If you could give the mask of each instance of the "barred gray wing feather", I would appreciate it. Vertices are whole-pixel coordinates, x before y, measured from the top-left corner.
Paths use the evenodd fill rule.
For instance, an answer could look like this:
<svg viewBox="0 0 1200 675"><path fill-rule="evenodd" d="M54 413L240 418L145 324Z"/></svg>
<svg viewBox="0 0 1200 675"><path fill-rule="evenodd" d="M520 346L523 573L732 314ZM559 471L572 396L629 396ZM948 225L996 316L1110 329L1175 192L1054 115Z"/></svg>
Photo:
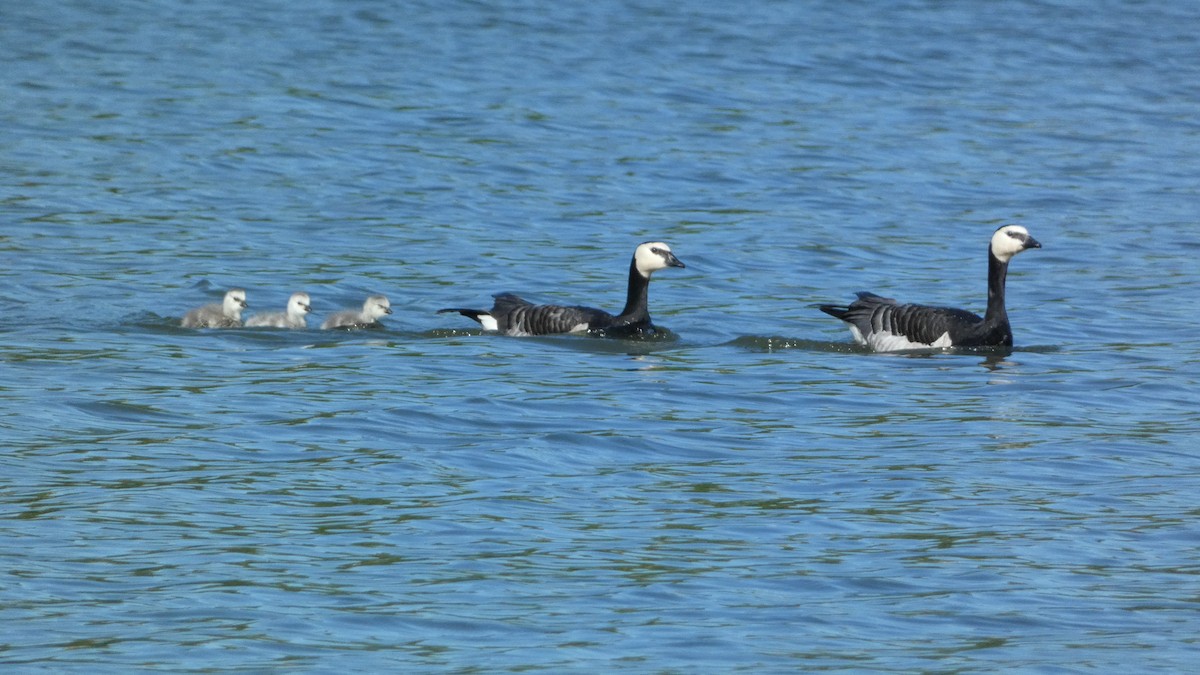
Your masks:
<svg viewBox="0 0 1200 675"><path fill-rule="evenodd" d="M499 329L510 335L547 335L606 327L612 323L613 315L598 309L580 306L534 305L513 294L501 294L495 296L495 304L490 314L497 319Z"/></svg>
<svg viewBox="0 0 1200 675"><path fill-rule="evenodd" d="M952 343L958 331L964 327L982 322L982 318L966 310L912 304L894 305L878 305L872 314L872 326L876 332L880 331L902 336L915 343L932 344L948 333Z"/></svg>
<svg viewBox="0 0 1200 675"><path fill-rule="evenodd" d="M982 322L982 318L966 310L913 304L899 304L893 299L861 291L856 301L846 308L841 318L855 325L864 337L873 334L887 334L901 336L915 343L932 344L949 332L952 341L962 329Z"/></svg>

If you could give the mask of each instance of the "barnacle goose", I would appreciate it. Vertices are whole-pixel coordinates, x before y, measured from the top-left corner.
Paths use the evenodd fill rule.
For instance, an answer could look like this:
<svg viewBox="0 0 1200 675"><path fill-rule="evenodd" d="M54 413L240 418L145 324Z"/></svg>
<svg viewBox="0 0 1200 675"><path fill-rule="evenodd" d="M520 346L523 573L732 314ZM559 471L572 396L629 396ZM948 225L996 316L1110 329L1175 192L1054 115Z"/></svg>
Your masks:
<svg viewBox="0 0 1200 675"><path fill-rule="evenodd" d="M453 308L441 309L438 313L457 312L480 323L487 330L495 330L511 336L521 336L566 333L592 332L614 336L628 335L654 331L648 309L648 288L652 272L669 267L686 267L672 252L667 244L660 242L644 242L637 247L630 263L627 302L621 313L615 316L603 310L582 306L534 305L513 294L505 293L494 295L494 307L489 311L475 309Z"/></svg>
<svg viewBox="0 0 1200 675"><path fill-rule="evenodd" d="M309 294L302 292L291 294L285 312L273 312L257 314L249 318L244 324L248 327L264 327L298 329L307 328L306 316L311 310Z"/></svg>
<svg viewBox="0 0 1200 675"><path fill-rule="evenodd" d="M242 310L248 307L245 291L241 289L230 289L225 295L222 303L218 304L214 303L190 310L185 315L182 320L182 328L225 328L238 327L242 326L241 315Z"/></svg>
<svg viewBox="0 0 1200 675"><path fill-rule="evenodd" d="M988 302L984 318L962 309L898 303L894 300L866 292L857 293L858 298L848 306L818 305L819 309L850 324L850 329L855 341L879 352L934 348L1012 346L1013 338L1005 306L1005 283L1009 263L1016 254L1031 248L1042 248L1023 226L1007 225L996 230L989 243Z"/></svg>
<svg viewBox="0 0 1200 675"><path fill-rule="evenodd" d="M392 313L388 298L382 295L371 295L365 302L361 310L353 309L341 311L330 315L320 327L324 330L339 328L363 328L377 325L379 319Z"/></svg>

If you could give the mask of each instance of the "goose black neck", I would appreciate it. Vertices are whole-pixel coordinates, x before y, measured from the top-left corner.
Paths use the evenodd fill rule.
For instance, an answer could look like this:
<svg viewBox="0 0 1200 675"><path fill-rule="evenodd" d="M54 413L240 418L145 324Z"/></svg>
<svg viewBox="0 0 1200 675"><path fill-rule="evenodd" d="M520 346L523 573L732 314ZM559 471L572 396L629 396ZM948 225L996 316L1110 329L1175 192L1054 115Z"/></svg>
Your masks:
<svg viewBox="0 0 1200 675"><path fill-rule="evenodd" d="M1005 303L1005 290L1008 262L1002 262L994 255L989 246L988 300L986 312L984 318L985 323L994 325L1008 322Z"/></svg>
<svg viewBox="0 0 1200 675"><path fill-rule="evenodd" d="M643 275L637 270L636 257L631 260L626 304L619 316L620 321L631 323L649 320L648 303L648 294L649 278Z"/></svg>

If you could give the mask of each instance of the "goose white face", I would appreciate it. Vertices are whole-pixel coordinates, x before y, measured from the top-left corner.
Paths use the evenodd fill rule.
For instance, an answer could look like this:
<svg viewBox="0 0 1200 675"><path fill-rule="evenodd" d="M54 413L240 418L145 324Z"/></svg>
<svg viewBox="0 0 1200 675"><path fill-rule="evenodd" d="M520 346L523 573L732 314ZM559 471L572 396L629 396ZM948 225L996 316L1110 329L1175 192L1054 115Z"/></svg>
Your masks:
<svg viewBox="0 0 1200 675"><path fill-rule="evenodd" d="M384 316L392 313L389 300L384 296L378 295L369 297L364 306L364 313L368 319L373 321Z"/></svg>
<svg viewBox="0 0 1200 675"><path fill-rule="evenodd" d="M1009 262L1013 256L1029 248L1040 248L1041 244L1031 237L1025 227L1017 225L1009 225L999 228L993 235L990 245L990 250L1000 262L1005 263Z"/></svg>
<svg viewBox="0 0 1200 675"><path fill-rule="evenodd" d="M225 294L223 304L223 310L226 315L231 316L239 316L242 310L248 307L245 291L241 289L232 289Z"/></svg>
<svg viewBox="0 0 1200 675"><path fill-rule="evenodd" d="M303 316L311 311L310 300L309 296L305 293L294 293L289 299L287 310L290 315L299 315Z"/></svg>
<svg viewBox="0 0 1200 675"><path fill-rule="evenodd" d="M668 245L662 242L644 242L637 247L634 257L637 270L643 277L648 277L655 271L669 267L685 267L683 263L676 258Z"/></svg>

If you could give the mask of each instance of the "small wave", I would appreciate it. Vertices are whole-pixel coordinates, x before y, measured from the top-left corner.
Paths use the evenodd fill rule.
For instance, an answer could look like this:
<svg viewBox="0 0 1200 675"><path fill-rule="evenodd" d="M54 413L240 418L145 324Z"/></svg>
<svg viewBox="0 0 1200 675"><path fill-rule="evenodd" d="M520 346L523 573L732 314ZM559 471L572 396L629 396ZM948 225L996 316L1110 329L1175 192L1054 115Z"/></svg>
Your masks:
<svg viewBox="0 0 1200 675"><path fill-rule="evenodd" d="M848 342L837 342L778 336L742 336L725 343L726 345L757 352L770 352L790 350L799 350L838 353L871 353L868 348Z"/></svg>

